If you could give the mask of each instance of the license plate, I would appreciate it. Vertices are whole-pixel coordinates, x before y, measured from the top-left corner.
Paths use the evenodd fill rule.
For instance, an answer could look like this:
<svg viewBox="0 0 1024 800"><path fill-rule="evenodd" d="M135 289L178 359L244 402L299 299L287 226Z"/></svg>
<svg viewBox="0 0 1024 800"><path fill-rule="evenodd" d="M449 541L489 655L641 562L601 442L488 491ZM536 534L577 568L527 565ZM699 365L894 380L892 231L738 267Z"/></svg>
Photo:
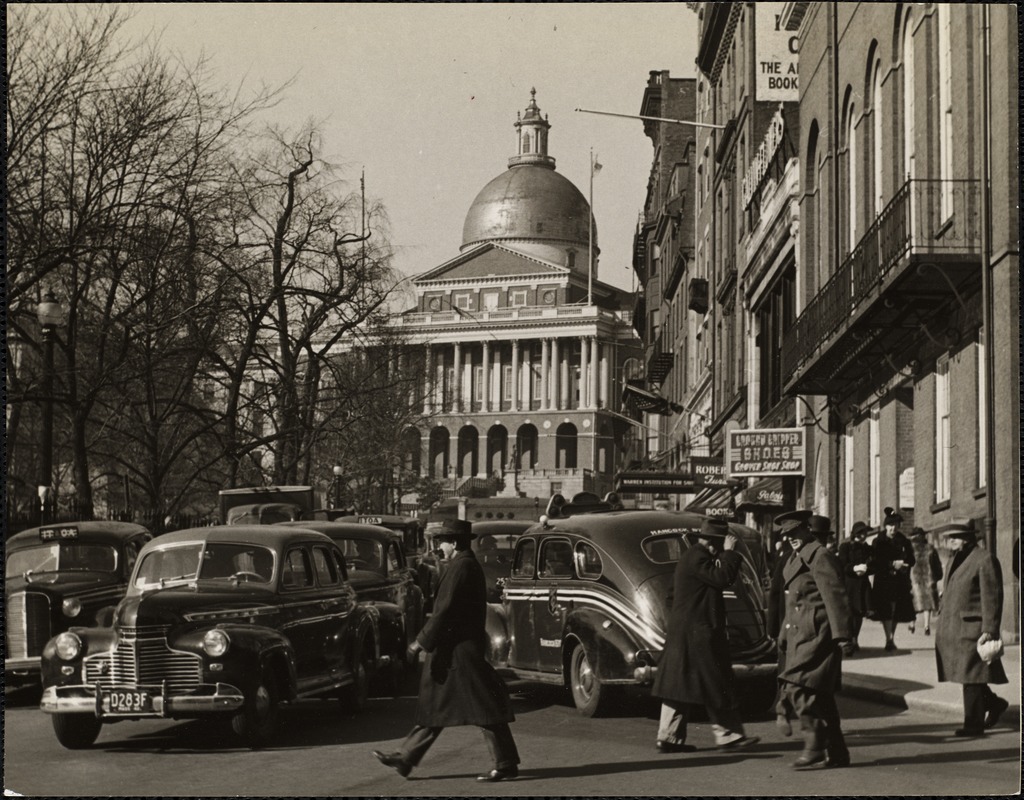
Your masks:
<svg viewBox="0 0 1024 800"><path fill-rule="evenodd" d="M107 704L109 713L114 714L146 713L152 711L152 701L149 693L140 691L115 690L107 693Z"/></svg>

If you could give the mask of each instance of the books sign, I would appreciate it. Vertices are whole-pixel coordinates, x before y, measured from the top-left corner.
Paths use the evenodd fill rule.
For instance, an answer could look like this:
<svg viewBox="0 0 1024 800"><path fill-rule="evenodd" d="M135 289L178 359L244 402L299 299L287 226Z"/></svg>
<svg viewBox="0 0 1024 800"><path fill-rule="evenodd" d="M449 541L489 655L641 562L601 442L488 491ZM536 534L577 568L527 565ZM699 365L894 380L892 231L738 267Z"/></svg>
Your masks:
<svg viewBox="0 0 1024 800"><path fill-rule="evenodd" d="M728 433L727 459L728 475L732 477L805 475L806 466L805 445L805 432L803 428L776 428L771 429L733 430Z"/></svg>

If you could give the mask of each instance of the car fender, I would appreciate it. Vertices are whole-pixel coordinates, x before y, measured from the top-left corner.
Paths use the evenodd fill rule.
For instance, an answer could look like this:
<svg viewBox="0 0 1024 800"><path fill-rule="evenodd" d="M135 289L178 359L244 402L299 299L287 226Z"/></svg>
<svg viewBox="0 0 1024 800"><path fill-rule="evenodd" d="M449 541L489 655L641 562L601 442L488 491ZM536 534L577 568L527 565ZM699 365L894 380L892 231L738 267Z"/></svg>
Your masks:
<svg viewBox="0 0 1024 800"><path fill-rule="evenodd" d="M360 655L360 649L364 642L371 642L374 664L379 664L381 656L381 632L380 627L381 613L379 608L380 604L359 604L356 609L357 620L355 620L354 631L350 644L350 666L354 668L357 659Z"/></svg>
<svg viewBox="0 0 1024 800"><path fill-rule="evenodd" d="M228 649L223 656L214 658L206 654L202 644L204 636L212 627L191 631L169 638L168 645L174 649L185 650L201 654L204 662L204 672L208 671L210 662L223 663L223 671L209 673L212 679L233 683L246 691L255 690L265 667L271 668L278 677L282 699L291 699L295 696L297 676L295 652L290 640L280 632L272 628L257 625L224 623L213 627L222 630L228 635L230 642Z"/></svg>
<svg viewBox="0 0 1024 800"><path fill-rule="evenodd" d="M611 680L632 679L635 666L636 654L640 648L634 636L613 619L596 609L581 608L574 610L567 616L563 631L564 663L568 663L573 647L568 644L578 640L583 646L592 667L601 680Z"/></svg>
<svg viewBox="0 0 1024 800"><path fill-rule="evenodd" d="M115 647L116 639L114 630L110 628L95 628L73 627L68 631L76 634L82 642L82 648L77 658L70 661L65 661L57 656L55 642L57 637L51 638L44 647L41 656L41 681L43 687L76 684L81 682L80 670L76 669L72 675L63 675L60 667L69 666L80 667L84 657L110 651Z"/></svg>
<svg viewBox="0 0 1024 800"><path fill-rule="evenodd" d="M497 603L488 603L486 607L486 619L485 623L488 640L488 659L491 663L504 665L508 662L510 647L510 638L508 632L507 612L503 604Z"/></svg>

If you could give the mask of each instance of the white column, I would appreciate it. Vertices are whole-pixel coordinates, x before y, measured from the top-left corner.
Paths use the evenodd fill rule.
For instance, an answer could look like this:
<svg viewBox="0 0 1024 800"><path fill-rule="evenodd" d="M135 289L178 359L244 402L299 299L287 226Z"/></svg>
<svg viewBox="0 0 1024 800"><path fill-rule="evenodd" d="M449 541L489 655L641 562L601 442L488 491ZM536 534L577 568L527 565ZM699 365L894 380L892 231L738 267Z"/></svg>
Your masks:
<svg viewBox="0 0 1024 800"><path fill-rule="evenodd" d="M559 354L559 339L554 337L551 341L552 350L551 355L551 365L550 386L551 390L550 399L550 407L556 410L560 409L559 394L560 361Z"/></svg>
<svg viewBox="0 0 1024 800"><path fill-rule="evenodd" d="M462 369L461 346L459 342L454 343L453 366L453 394L452 411L455 413L461 413L462 409Z"/></svg>
<svg viewBox="0 0 1024 800"><path fill-rule="evenodd" d="M521 380L519 358L519 340L513 339L511 345L512 345L511 366L511 404L510 408L512 412L518 412L518 402L520 391Z"/></svg>
<svg viewBox="0 0 1024 800"><path fill-rule="evenodd" d="M502 383L503 375L502 348L500 344L494 347L493 358L493 363L491 369L491 374L488 378L488 385L493 401L494 410L498 412L502 411L503 399L503 387Z"/></svg>
<svg viewBox="0 0 1024 800"><path fill-rule="evenodd" d="M590 362L590 377L588 393L590 403L590 407L598 408L598 391L599 355L598 341L596 336L590 338L591 355Z"/></svg>
<svg viewBox="0 0 1024 800"><path fill-rule="evenodd" d="M533 346L530 342L523 352L523 368L519 377L520 385L522 389L521 397L523 409L529 411L532 407L532 358Z"/></svg>
<svg viewBox="0 0 1024 800"><path fill-rule="evenodd" d="M550 362L549 358L550 340L544 339L541 343L541 377L540 406L543 411L549 409L549 368Z"/></svg>
<svg viewBox="0 0 1024 800"><path fill-rule="evenodd" d="M586 337L582 337L581 344L580 379L579 385L580 399L580 408L590 408L589 387L589 351L588 342Z"/></svg>
<svg viewBox="0 0 1024 800"><path fill-rule="evenodd" d="M610 343L605 342L601 346L600 373L600 406L603 408L608 408L609 389L609 359Z"/></svg>
<svg viewBox="0 0 1024 800"><path fill-rule="evenodd" d="M571 382L570 377L570 366L572 351L571 347L567 345L563 356L560 360L560 383L561 393L560 408L564 410L568 410L572 408L570 393Z"/></svg>
<svg viewBox="0 0 1024 800"><path fill-rule="evenodd" d="M433 400L432 396L433 384L433 366L432 349L430 343L425 343L425 359L424 382L424 401L423 412L428 415L433 412Z"/></svg>
<svg viewBox="0 0 1024 800"><path fill-rule="evenodd" d="M485 340L482 344L481 409L484 413L489 412L490 376L490 353L489 342Z"/></svg>

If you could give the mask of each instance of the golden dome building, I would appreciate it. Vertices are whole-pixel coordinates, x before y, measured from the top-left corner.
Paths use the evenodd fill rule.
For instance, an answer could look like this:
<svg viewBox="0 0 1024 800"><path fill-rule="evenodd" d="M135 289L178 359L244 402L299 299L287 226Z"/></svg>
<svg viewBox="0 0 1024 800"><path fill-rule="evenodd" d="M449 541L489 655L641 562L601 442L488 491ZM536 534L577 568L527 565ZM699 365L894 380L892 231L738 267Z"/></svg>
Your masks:
<svg viewBox="0 0 1024 800"><path fill-rule="evenodd" d="M597 236L589 202L574 184L555 170L555 160L548 152L549 122L541 114L532 89L530 103L514 124L517 145L507 170L486 184L473 201L466 216L461 246L457 256L412 280L417 306L395 321L408 342L424 347L425 375L422 424L405 432L406 467L449 484L456 494L548 497L554 492L608 491L634 429L618 415L622 367L628 359L640 357L639 342L631 323L632 294L597 281Z"/></svg>

